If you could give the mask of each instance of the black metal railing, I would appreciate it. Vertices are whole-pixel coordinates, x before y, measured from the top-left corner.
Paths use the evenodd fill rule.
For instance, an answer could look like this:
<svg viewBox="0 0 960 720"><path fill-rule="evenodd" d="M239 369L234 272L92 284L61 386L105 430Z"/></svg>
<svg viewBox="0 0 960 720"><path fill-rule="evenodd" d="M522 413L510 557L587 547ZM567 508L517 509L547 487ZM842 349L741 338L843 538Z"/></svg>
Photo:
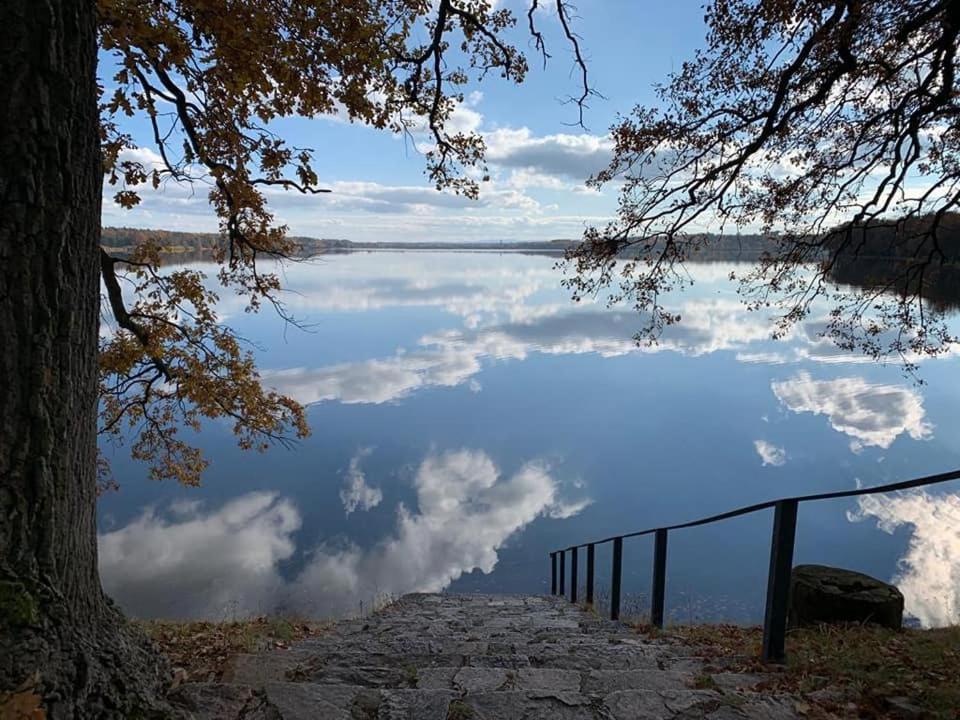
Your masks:
<svg viewBox="0 0 960 720"><path fill-rule="evenodd" d="M551 594L566 595L565 570L567 552L571 555L570 602L577 602L578 584L578 557L580 548L586 548L586 603L594 604L594 589L595 549L597 545L612 543L612 564L610 598L610 618L619 621L624 539L655 534L650 618L653 625L662 628L664 620L668 531L700 526L772 508L774 517L763 631L762 656L766 662L783 662L784 658L790 583L799 503L905 490L960 479L960 469L949 472L880 486L778 499L752 505L692 521L617 535L551 552ZM559 568L559 588L557 581Z"/></svg>

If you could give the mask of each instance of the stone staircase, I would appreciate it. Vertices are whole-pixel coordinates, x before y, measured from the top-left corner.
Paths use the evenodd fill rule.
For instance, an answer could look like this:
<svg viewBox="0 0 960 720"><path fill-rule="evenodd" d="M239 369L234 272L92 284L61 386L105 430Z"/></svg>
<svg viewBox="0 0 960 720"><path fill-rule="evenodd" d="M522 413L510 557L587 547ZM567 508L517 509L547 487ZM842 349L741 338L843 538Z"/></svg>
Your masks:
<svg viewBox="0 0 960 720"><path fill-rule="evenodd" d="M688 646L665 640L646 640L622 625L608 621L555 597L537 596L410 594L368 619L339 622L329 634L296 644L293 648L237 657L226 684L184 684L178 698L189 718L227 720L624 720L707 718L711 720L775 720L797 718L793 698L754 691L762 676L719 672Z"/></svg>

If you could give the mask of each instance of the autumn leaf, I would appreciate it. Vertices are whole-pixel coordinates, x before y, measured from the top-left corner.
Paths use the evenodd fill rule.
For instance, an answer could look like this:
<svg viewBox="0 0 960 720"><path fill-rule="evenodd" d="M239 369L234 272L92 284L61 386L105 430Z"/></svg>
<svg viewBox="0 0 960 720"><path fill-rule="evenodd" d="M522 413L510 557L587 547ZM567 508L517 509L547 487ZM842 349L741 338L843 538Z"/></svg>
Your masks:
<svg viewBox="0 0 960 720"><path fill-rule="evenodd" d="M40 676L38 671L28 678L14 691L7 693L0 693L0 719L5 720L45 720L47 716L46 712L42 705L42 698L38 693L40 682Z"/></svg>

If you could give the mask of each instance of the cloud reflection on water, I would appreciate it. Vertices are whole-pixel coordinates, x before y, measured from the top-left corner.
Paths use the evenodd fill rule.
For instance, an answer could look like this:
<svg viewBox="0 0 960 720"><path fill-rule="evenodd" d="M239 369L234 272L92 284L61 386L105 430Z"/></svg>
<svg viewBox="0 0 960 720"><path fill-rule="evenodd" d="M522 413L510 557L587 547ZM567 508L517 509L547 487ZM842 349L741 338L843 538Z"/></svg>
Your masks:
<svg viewBox="0 0 960 720"><path fill-rule="evenodd" d="M430 387L451 387L470 382L481 372L484 360L523 360L533 353L557 355L596 354L604 358L636 353L675 352L692 358L724 351L733 352L739 362L778 365L791 363L860 364L872 359L840 349L822 335L828 322L815 314L775 343L770 338L776 321L771 312L749 312L734 294L728 279L731 263L694 264L689 270L697 283L697 294L667 300L670 310L683 317L680 323L666 327L656 345L637 344L633 336L644 325L637 313L604 308L602 297L577 308L558 296L558 276L551 263L527 256L516 256L514 263L504 263L495 255L474 254L468 264L459 255L396 253L359 261L355 258L330 262L322 275L297 269L291 280L298 293L289 300L293 308L306 311L343 312L411 306L439 307L461 319L461 327L434 331L420 338L416 345L390 355L319 367L273 368L263 373L269 384L305 403L329 401L376 404L395 401ZM888 438L853 425L849 426L858 443L888 447Z"/></svg>
<svg viewBox="0 0 960 720"><path fill-rule="evenodd" d="M655 352L672 351L691 356L698 356L724 350L735 350L766 337L769 331L764 323L743 323L739 316L740 305L735 300L690 301L684 306L688 323L667 327L657 346L638 345L634 338L638 321L636 314L592 308L560 312L553 308L542 313L533 313L523 321L505 322L475 329L440 331L423 337L417 350L403 350L390 357L314 368L293 368L264 371L267 384L303 403L330 401L379 404L403 398L416 390L440 386L452 387L468 381L482 370L482 359L521 360L534 352L553 355L596 354L607 358L635 352Z"/></svg>
<svg viewBox="0 0 960 720"><path fill-rule="evenodd" d="M808 372L802 371L790 380L770 383L774 394L787 408L796 413L809 413L826 416L834 429L851 437L851 449L858 451L865 446L889 448L898 436L905 433L915 440L932 438L933 426L925 417L923 399L919 392L907 387L882 384L873 384L860 377L846 377L827 380L814 380Z"/></svg>
<svg viewBox="0 0 960 720"><path fill-rule="evenodd" d="M775 445L765 440L759 439L754 441L754 447L761 460L763 466L781 466L785 464L787 457L784 448Z"/></svg>
<svg viewBox="0 0 960 720"><path fill-rule="evenodd" d="M531 461L506 478L484 451L461 450L427 456L418 468L413 483L417 501L416 509L399 504L394 532L367 549L352 543L326 543L306 553L306 564L294 578L283 578L279 565L296 554L294 536L302 521L294 503L273 493L250 493L207 513L196 505L181 507L179 514L165 514L150 508L128 526L100 535L100 569L105 589L130 613L144 617L219 617L266 612L284 608L319 616L346 613L379 595L441 590L463 574L476 570L491 573L507 540L538 517L568 518L582 511L590 502L588 498L565 499L558 482L543 462Z"/></svg>
<svg viewBox="0 0 960 720"><path fill-rule="evenodd" d="M858 498L858 510L848 515L850 521L861 521L871 518L875 519L879 529L891 534L900 527L909 527L911 532L907 550L899 562L897 571L892 581L904 594L906 612L919 620L923 627L941 627L960 623L960 494L933 495L924 491L894 495L866 495Z"/></svg>
<svg viewBox="0 0 960 720"><path fill-rule="evenodd" d="M344 483L340 491L340 498L347 515L357 510L366 511L378 506L384 497L381 489L367 484L365 475L360 466L361 460L372 453L373 448L362 448L351 458Z"/></svg>
<svg viewBox="0 0 960 720"><path fill-rule="evenodd" d="M247 614L269 609L285 585L277 569L279 563L292 557L295 551L293 535L301 526L301 517L293 503L271 492L255 492L231 500L215 511L204 513L198 504L182 505L170 516L148 507L139 518L122 528L99 536L99 558L101 577L106 591L134 615L142 617L189 617L222 618L238 613Z"/></svg>

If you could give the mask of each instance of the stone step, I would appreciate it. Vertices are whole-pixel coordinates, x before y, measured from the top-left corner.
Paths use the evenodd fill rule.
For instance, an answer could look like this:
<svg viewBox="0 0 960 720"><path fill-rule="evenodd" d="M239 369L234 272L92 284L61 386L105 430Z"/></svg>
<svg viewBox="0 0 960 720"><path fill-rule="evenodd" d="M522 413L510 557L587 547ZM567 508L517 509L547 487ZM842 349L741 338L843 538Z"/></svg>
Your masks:
<svg viewBox="0 0 960 720"><path fill-rule="evenodd" d="M239 654L230 660L224 672L224 682L255 687L261 687L264 683L274 681L283 681L287 679L287 672L314 658L313 652L305 652L298 649L292 649L287 651L281 651L256 654Z"/></svg>
<svg viewBox="0 0 960 720"><path fill-rule="evenodd" d="M347 632L336 629L328 637L341 640L367 638L376 639L384 637L414 637L426 640L449 640L466 641L479 638L512 638L521 637L533 640L564 636L573 633L587 638L592 637L618 635L626 636L631 633L622 626L613 625L606 621L594 623L579 623L575 620L559 618L530 623L509 619L497 619L481 622L466 620L455 623L426 622L422 624L412 622L402 627L390 625L365 625Z"/></svg>
<svg viewBox="0 0 960 720"><path fill-rule="evenodd" d="M450 703L455 700L455 692L442 690L395 689L376 689L359 686L288 682L284 683L270 683L263 687L267 701L279 711L282 720L447 720Z"/></svg>
<svg viewBox="0 0 960 720"><path fill-rule="evenodd" d="M588 643L581 642L512 644L490 643L467 645L459 644L437 644L430 647L420 644L360 644L355 646L339 643L324 648L315 644L301 644L291 649L240 655L234 658L225 675L227 681L255 686L270 681L294 679L316 681L332 668L378 668L382 677L406 677L416 670L465 667L511 669L527 668L584 671L597 670L666 669L672 664L670 654L664 652L656 653L638 639L620 642ZM376 686L390 686L389 682L385 680Z"/></svg>
<svg viewBox="0 0 960 720"><path fill-rule="evenodd" d="M520 690L540 689L578 691L593 695L628 689L685 688L690 676L688 672L652 667L628 670L616 669L597 670L584 667L568 668L482 665L418 667L414 665L333 665L317 662L294 651L282 653L237 656L225 678L227 682L259 688L270 682L305 682L323 684L342 684L373 688L406 689L442 689L473 692L513 689ZM739 677L734 675L727 682L736 682Z"/></svg>
<svg viewBox="0 0 960 720"><path fill-rule="evenodd" d="M257 690L237 684L189 683L176 690L176 700L191 720L465 720L472 718L479 720L665 720L799 720L790 698L759 695L729 696L713 690L665 687L615 690L598 694L564 689L566 679L558 676L556 686L551 688L520 688L487 690L488 684L479 682L460 690L437 688L388 689L339 684L272 682Z"/></svg>
<svg viewBox="0 0 960 720"><path fill-rule="evenodd" d="M453 690L460 694L488 692L542 690L552 691L579 692L581 688L581 673L574 671L554 669L524 667L513 669L494 667L461 667L459 668L428 668L417 672L416 687L424 689L436 689Z"/></svg>
<svg viewBox="0 0 960 720"><path fill-rule="evenodd" d="M575 691L553 690L515 690L488 692L479 691L465 696L453 691L441 689L374 689L345 685L327 685L308 683L270 683L263 689L266 702L275 709L283 720L429 720L466 720L470 718L489 720L511 720L515 718L553 720L595 720L608 717L602 700L588 697ZM618 720L627 720L627 716L611 716Z"/></svg>
<svg viewBox="0 0 960 720"><path fill-rule="evenodd" d="M630 637L636 634L621 624L605 620L579 621L575 618L559 618L521 619L489 618L485 621L465 619L456 622L422 621L413 618L406 622L353 624L346 630L338 625L325 635L305 642L318 644L388 638L406 638L412 640L465 642L491 638L522 638L528 641L545 640L551 638L577 636L586 641L599 641L612 637Z"/></svg>
<svg viewBox="0 0 960 720"><path fill-rule="evenodd" d="M693 720L795 720L794 699L755 692L762 677L724 670L724 663L668 638L642 638L628 628L583 611L561 599L482 596L415 595L406 597L372 618L340 622L326 635L297 643L291 648L235 657L223 685L186 684L177 691L188 714L199 720L458 720L583 720Z"/></svg>
<svg viewBox="0 0 960 720"><path fill-rule="evenodd" d="M487 719L560 720L622 720L610 717L601 701L589 698L576 692L554 691L510 691L478 693L456 700L458 710L462 709L457 718Z"/></svg>
<svg viewBox="0 0 960 720"><path fill-rule="evenodd" d="M573 645L528 646L523 652L484 652L469 654L444 652L424 653L408 652L400 653L355 649L332 648L326 652L317 652L315 647L236 656L226 674L227 681L258 686L266 681L291 679L316 681L333 668L379 668L381 676L388 677L392 670L397 677L432 668L493 668L505 670L518 670L524 668L568 670L582 672L594 670L654 670L669 669L673 663L668 655L655 653L639 644L605 644L587 649Z"/></svg>
<svg viewBox="0 0 960 720"><path fill-rule="evenodd" d="M328 685L309 683L271 682L258 689L236 684L189 683L178 689L174 699L192 720L447 720L451 702L455 701L455 692L442 690L391 689L387 690L347 685Z"/></svg>
<svg viewBox="0 0 960 720"><path fill-rule="evenodd" d="M312 649L318 653L338 651L347 648L379 653L446 654L503 654L511 652L527 652L531 649L564 646L586 651L617 644L649 647L651 643L631 633L586 635L574 632L542 634L507 633L447 634L434 637L421 634L367 634L344 637L337 634L331 634L298 642L296 647Z"/></svg>

